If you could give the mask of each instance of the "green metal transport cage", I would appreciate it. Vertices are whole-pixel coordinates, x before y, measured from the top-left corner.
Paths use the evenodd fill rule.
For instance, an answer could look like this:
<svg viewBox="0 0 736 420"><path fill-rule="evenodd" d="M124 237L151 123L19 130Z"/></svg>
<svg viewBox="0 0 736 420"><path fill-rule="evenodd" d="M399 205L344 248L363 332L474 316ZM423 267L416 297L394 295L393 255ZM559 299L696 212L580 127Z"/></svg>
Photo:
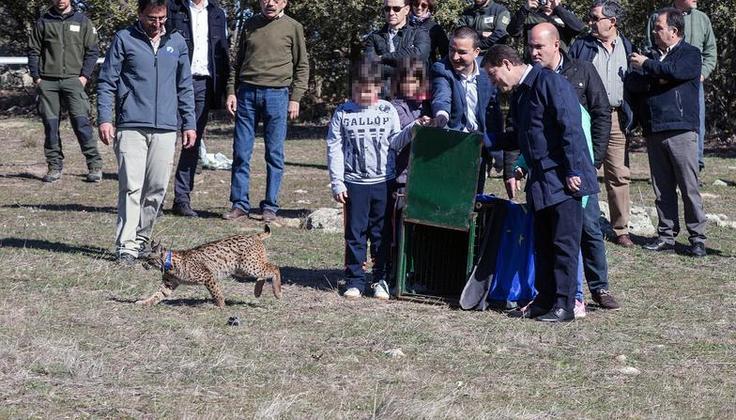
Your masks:
<svg viewBox="0 0 736 420"><path fill-rule="evenodd" d="M398 223L398 250L394 262L396 286L395 291L396 298L434 302L456 303L477 258L478 242L485 217L479 217L479 211L490 210L483 206L474 207L480 167L482 141L479 135L449 130L424 127L419 130L412 144L405 198L406 204Z"/></svg>

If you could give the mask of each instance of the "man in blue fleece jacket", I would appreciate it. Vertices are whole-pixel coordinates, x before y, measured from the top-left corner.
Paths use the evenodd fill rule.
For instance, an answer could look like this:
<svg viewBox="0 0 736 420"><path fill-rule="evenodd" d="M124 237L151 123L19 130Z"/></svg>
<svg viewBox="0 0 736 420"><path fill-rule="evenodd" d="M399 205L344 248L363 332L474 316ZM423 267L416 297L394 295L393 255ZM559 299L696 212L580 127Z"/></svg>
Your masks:
<svg viewBox="0 0 736 420"><path fill-rule="evenodd" d="M179 115L181 119L183 148L190 148L196 141L194 100L187 44L179 33L167 33L164 26L167 16L167 0L138 0L138 23L116 33L108 52L98 80L98 115L100 140L106 144L113 142L119 169L118 217L116 235L116 250L119 262L125 265L134 265L138 257L144 257L146 246L151 237L154 223L165 194L173 164ZM113 122L113 108L117 111L115 117L116 132Z"/></svg>

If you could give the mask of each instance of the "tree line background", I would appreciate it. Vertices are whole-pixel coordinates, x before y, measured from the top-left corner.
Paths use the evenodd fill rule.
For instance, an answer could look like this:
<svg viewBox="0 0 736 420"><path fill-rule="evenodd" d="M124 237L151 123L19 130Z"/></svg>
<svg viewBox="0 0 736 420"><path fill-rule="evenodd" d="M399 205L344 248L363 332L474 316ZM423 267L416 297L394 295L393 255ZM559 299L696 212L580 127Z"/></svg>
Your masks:
<svg viewBox="0 0 736 420"><path fill-rule="evenodd" d="M315 121L329 115L334 106L344 99L348 90L347 70L350 59L360 54L362 40L366 34L382 25L382 0L290 0L286 12L304 25L311 70L310 89L304 101L302 118ZM710 134L725 140L736 134L736 123L731 115L736 109L736 47L731 41L736 39L736 8L731 1L713 0L699 0L699 8L710 17L718 43L718 66L706 83L707 122ZM0 11L0 55L22 56L26 54L27 39L34 22L51 3L47 0L11 0L1 2ZM76 6L85 11L97 26L103 55L114 32L136 20L137 0L74 0ZM621 0L628 13L622 25L622 32L637 45L641 45L647 17L656 9L671 4L666 0ZM258 11L258 0L219 0L229 17L231 35L237 33L238 22ZM452 29L461 11L471 1L461 0L439 0L435 17L448 31ZM590 0L565 0L564 4L582 19L587 16ZM510 0L502 3L513 13L527 0Z"/></svg>

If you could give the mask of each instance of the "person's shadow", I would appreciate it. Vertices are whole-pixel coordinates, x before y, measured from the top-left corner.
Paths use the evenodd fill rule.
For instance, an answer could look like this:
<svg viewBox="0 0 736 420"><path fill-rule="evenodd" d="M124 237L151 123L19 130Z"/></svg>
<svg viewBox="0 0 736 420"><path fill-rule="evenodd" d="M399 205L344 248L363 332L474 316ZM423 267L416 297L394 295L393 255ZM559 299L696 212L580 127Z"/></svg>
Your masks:
<svg viewBox="0 0 736 420"><path fill-rule="evenodd" d="M8 238L0 239L0 248L34 249L47 251L57 253L81 254L91 258L112 261L116 260L115 256L107 249L88 245L75 245L58 242L54 242L45 240L10 237Z"/></svg>

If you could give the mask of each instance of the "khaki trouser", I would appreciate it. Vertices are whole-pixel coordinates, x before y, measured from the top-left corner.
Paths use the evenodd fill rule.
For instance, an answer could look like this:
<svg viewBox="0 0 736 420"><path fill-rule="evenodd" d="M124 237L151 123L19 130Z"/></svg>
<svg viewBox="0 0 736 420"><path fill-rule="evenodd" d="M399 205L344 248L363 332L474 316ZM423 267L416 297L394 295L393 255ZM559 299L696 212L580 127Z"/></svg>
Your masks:
<svg viewBox="0 0 736 420"><path fill-rule="evenodd" d="M611 223L616 236L628 234L628 226L630 215L630 194L629 190L630 180L630 171L628 155L628 142L620 126L620 112L618 108L612 111L611 119L612 123L610 137L606 155L603 164L604 178L607 194Z"/></svg>
<svg viewBox="0 0 736 420"><path fill-rule="evenodd" d="M176 142L176 132L147 129L122 129L117 132L115 149L118 165L119 191L118 204L118 215L116 231L116 249L118 254L127 253L137 257L139 249L150 239L153 227L167 188L173 164Z"/></svg>

